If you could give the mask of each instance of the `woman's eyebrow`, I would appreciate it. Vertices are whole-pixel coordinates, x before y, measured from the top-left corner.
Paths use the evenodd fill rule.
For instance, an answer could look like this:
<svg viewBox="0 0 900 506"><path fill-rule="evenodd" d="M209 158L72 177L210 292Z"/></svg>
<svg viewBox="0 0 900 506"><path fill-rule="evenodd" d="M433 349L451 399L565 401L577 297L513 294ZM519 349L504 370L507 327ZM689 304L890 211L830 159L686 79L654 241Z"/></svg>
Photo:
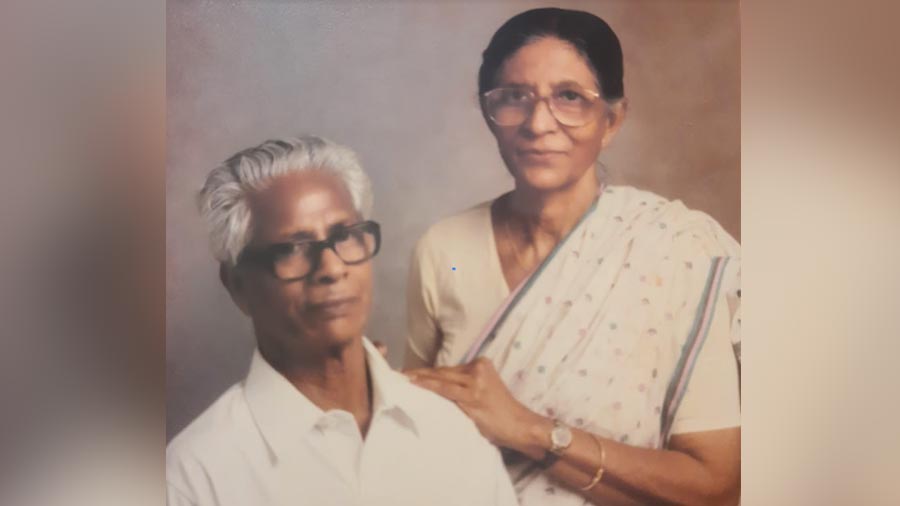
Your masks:
<svg viewBox="0 0 900 506"><path fill-rule="evenodd" d="M583 84L575 80L571 79L567 79L567 80L560 81L553 83L553 87L566 86L574 85L587 89L589 89L583 85Z"/></svg>
<svg viewBox="0 0 900 506"><path fill-rule="evenodd" d="M564 80L551 83L551 88L556 88L568 86L575 86L587 90L591 90L596 85L593 83L586 85L581 83L573 79L566 79ZM508 88L520 88L524 89L535 90L537 87L530 84L514 81L507 82L500 82L497 87Z"/></svg>
<svg viewBox="0 0 900 506"><path fill-rule="evenodd" d="M508 88L520 88L533 89L534 86L525 83L513 81L507 82L499 82L497 87Z"/></svg>

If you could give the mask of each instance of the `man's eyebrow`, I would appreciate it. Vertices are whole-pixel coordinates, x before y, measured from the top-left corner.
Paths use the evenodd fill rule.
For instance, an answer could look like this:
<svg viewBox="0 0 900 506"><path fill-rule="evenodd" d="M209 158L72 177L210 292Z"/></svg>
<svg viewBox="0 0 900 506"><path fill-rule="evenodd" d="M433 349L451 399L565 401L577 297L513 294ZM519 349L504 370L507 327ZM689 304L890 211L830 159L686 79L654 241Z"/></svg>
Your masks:
<svg viewBox="0 0 900 506"><path fill-rule="evenodd" d="M328 229L328 234L329 236L336 232L340 230L346 229L351 226L358 222L352 218L347 218L331 225Z"/></svg>
<svg viewBox="0 0 900 506"><path fill-rule="evenodd" d="M357 222L351 218L347 218L333 224L328 227L327 232L329 236L338 231L350 227ZM288 241L313 241L317 240L315 234L307 231L299 231L293 234L292 234L285 239Z"/></svg>
<svg viewBox="0 0 900 506"><path fill-rule="evenodd" d="M309 232L305 231L300 231L293 234L286 238L287 240L292 241L300 241L315 240L315 235Z"/></svg>

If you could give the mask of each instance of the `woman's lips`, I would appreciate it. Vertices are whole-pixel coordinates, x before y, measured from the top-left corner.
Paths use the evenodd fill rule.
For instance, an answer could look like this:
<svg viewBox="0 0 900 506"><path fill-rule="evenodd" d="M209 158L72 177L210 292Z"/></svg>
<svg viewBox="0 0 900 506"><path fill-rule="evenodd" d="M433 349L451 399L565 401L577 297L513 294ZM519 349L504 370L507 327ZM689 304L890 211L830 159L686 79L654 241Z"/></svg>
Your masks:
<svg viewBox="0 0 900 506"><path fill-rule="evenodd" d="M518 150L518 153L521 158L532 160L550 160L567 154L564 151L536 149L525 149L523 150Z"/></svg>

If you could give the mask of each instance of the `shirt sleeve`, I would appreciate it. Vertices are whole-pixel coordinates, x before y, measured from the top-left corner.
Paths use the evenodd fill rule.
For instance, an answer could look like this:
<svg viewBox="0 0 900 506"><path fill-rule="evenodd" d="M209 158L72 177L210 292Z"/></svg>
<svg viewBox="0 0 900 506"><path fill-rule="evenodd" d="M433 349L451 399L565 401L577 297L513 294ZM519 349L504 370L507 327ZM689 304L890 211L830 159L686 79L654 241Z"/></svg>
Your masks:
<svg viewBox="0 0 900 506"><path fill-rule="evenodd" d="M187 496L187 495L176 488L169 483L167 483L166 492L167 500L166 502L167 506L197 506L198 503Z"/></svg>
<svg viewBox="0 0 900 506"><path fill-rule="evenodd" d="M209 504L208 496L200 485L207 482L203 480L192 479L203 475L202 467L185 446L179 442L180 435L166 447L166 488L167 506L197 506L201 504Z"/></svg>
<svg viewBox="0 0 900 506"><path fill-rule="evenodd" d="M739 349L740 337L740 300L738 296L740 265L740 258L731 258L725 270L720 291L717 297L714 315L706 340L699 354L683 398L676 413L672 428L672 434L706 431L740 426L739 363L735 353Z"/></svg>
<svg viewBox="0 0 900 506"><path fill-rule="evenodd" d="M519 503L508 472L501 458L499 451L495 451L495 458L494 471L495 483L494 487L495 491L495 499L494 504L498 506L517 506Z"/></svg>
<svg viewBox="0 0 900 506"><path fill-rule="evenodd" d="M435 281L433 264L429 251L426 234L417 244L411 259L407 285L407 327L406 350L404 362L404 368L424 367L434 365L440 342L440 333L436 318L437 310L436 306L437 300L436 293L437 285Z"/></svg>
<svg viewBox="0 0 900 506"><path fill-rule="evenodd" d="M468 504L481 504L493 506L517 506L519 502L511 479L498 448L491 443L480 434L472 422L469 433L477 446L468 452L472 458L469 469L480 485L471 488Z"/></svg>

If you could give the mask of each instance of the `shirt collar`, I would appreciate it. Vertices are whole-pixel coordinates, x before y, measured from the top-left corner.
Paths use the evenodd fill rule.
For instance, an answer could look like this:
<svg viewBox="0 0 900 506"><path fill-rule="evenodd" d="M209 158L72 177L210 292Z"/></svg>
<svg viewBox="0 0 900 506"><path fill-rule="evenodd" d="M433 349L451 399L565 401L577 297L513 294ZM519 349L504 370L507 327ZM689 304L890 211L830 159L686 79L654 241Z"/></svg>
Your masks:
<svg viewBox="0 0 900 506"><path fill-rule="evenodd" d="M307 398L280 373L265 360L257 348L253 353L249 371L244 383L244 395L253 418L269 449L272 456L296 447L305 435L313 428L324 412Z"/></svg>
<svg viewBox="0 0 900 506"><path fill-rule="evenodd" d="M289 448L295 447L326 413L312 402L263 358L259 350L254 349L249 371L244 383L244 394L252 415L273 456ZM414 404L405 393L411 386L404 376L392 370L382 355L368 339L363 336L363 343L373 391L373 421L379 413L391 416L403 426L418 434L411 410Z"/></svg>
<svg viewBox="0 0 900 506"><path fill-rule="evenodd" d="M366 356L373 388L373 414L383 413L392 417L399 423L410 430L418 436L419 432L415 422L418 403L413 397L409 395L410 390L416 388L412 385L407 377L392 369L385 359L377 349L367 338L363 338L363 344L366 351Z"/></svg>

